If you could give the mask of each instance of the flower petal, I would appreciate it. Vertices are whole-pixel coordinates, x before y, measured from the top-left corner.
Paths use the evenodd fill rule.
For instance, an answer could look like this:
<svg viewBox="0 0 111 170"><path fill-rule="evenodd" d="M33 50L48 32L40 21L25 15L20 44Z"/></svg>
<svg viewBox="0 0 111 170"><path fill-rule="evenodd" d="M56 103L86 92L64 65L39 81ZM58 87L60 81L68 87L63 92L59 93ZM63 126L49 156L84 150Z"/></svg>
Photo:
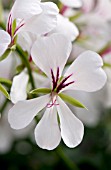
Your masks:
<svg viewBox="0 0 111 170"><path fill-rule="evenodd" d="M70 110L71 108L72 112L75 112L77 116L85 125L89 127L93 127L97 125L100 119L102 110L104 107L103 101L102 100L106 101L107 97L106 96L106 90L102 90L104 89L101 90L96 92L91 93L79 91L67 91L67 94L75 98L84 104L88 109L88 110L82 108L74 107L70 105ZM104 100L103 98L104 95Z"/></svg>
<svg viewBox="0 0 111 170"><path fill-rule="evenodd" d="M41 7L40 6L40 0L27 0L19 1L21 0L16 0L12 8L11 13L13 20L16 19L22 19L26 20L32 17L32 16L40 14L42 11Z"/></svg>
<svg viewBox="0 0 111 170"><path fill-rule="evenodd" d="M36 15L31 18L24 26L24 29L22 30L28 31L34 33L38 35L43 35L47 33L53 29L57 24L57 16L59 11L57 7L54 3L50 2L44 2L46 3L41 3L40 5L43 11L40 15Z"/></svg>
<svg viewBox="0 0 111 170"><path fill-rule="evenodd" d="M11 42L11 38L9 34L5 31L4 30L0 30L0 56L3 55L3 54L8 47L8 46Z"/></svg>
<svg viewBox="0 0 111 170"><path fill-rule="evenodd" d="M104 20L110 20L111 18L111 9L110 11L111 7L111 1L109 0L99 0L97 4L94 13L95 11L96 15L98 15Z"/></svg>
<svg viewBox="0 0 111 170"><path fill-rule="evenodd" d="M8 116L8 120L10 124L10 126L14 129L21 129L26 127L33 119L37 114L40 111L46 106L50 99L49 94L38 98L24 101L21 101L16 104L12 108L9 112Z"/></svg>
<svg viewBox="0 0 111 170"><path fill-rule="evenodd" d="M60 0L64 5L75 8L80 8L82 5L82 0Z"/></svg>
<svg viewBox="0 0 111 170"><path fill-rule="evenodd" d="M33 60L38 67L50 78L51 78L51 69L53 70L55 77L56 75L58 66L60 70L59 71L61 76L62 71L71 51L71 43L67 38L60 34L53 34L53 35L49 37L45 37L39 38L38 39L34 44L31 51L31 55Z"/></svg>
<svg viewBox="0 0 111 170"><path fill-rule="evenodd" d="M56 107L50 107L52 108L47 108L42 118L39 123L35 129L35 136L36 142L39 147L43 149L52 150L56 148L59 144L60 143L61 137L60 131L57 119L57 112Z"/></svg>
<svg viewBox="0 0 111 170"><path fill-rule="evenodd" d="M105 84L107 79L106 75L104 71L101 67L103 66L103 62L101 57L96 53L91 51L88 51L84 52L74 61L66 72L65 76L71 75L72 73L72 76L68 79L67 83L70 82L74 81L75 82L64 89L64 90L68 89L73 90L80 90L88 92L91 92L96 91L102 88Z"/></svg>
<svg viewBox="0 0 111 170"><path fill-rule="evenodd" d="M67 146L71 148L75 147L80 144L80 143L82 140L84 132L84 127L81 121L77 118L75 116L68 107L62 100L59 96L57 100L59 104L59 106L57 106L57 109L60 119L61 135L64 142Z"/></svg>
<svg viewBox="0 0 111 170"><path fill-rule="evenodd" d="M34 36L36 35L30 32L20 32L18 35L17 41L20 46L21 46L23 50L28 52L29 53L30 53L32 45L36 40L37 38L37 36Z"/></svg>
<svg viewBox="0 0 111 170"><path fill-rule="evenodd" d="M48 34L49 35L53 33L60 33L64 35L69 39L71 40L69 41L74 41L77 37L79 34L79 32L76 26L71 22L70 22L68 18L66 18L59 14L58 17L57 23L57 27Z"/></svg>
<svg viewBox="0 0 111 170"><path fill-rule="evenodd" d="M26 90L28 82L29 77L26 72L26 70L25 70L18 75L14 77L11 89L11 93L10 94L11 100L14 104L21 100L25 100L27 98L27 94Z"/></svg>

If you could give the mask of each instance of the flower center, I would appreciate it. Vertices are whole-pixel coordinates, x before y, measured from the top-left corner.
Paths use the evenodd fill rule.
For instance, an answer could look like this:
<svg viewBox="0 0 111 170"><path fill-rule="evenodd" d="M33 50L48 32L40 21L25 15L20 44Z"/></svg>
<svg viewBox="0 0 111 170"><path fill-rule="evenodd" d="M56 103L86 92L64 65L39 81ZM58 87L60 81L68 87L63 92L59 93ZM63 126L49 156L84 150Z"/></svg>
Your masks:
<svg viewBox="0 0 111 170"><path fill-rule="evenodd" d="M51 70L52 82L53 86L52 91L53 92L59 93L62 89L74 83L74 81L73 81L66 83L66 81L73 75L71 74L68 76L61 79L59 76L60 76L59 72L59 68L58 66L56 76L54 76L54 73L52 69Z"/></svg>

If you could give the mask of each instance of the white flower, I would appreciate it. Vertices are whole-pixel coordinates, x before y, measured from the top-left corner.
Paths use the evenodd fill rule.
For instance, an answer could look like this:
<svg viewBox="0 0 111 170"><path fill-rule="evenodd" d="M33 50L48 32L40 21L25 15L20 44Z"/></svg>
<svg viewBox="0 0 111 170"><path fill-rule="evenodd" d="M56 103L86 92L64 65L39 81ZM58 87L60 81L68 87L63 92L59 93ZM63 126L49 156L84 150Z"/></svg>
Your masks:
<svg viewBox="0 0 111 170"><path fill-rule="evenodd" d="M94 13L98 16L99 16L104 20L111 20L111 1L109 0L100 0L96 1L92 0L86 1L88 0L83 0L83 12L85 13L89 12Z"/></svg>
<svg viewBox="0 0 111 170"><path fill-rule="evenodd" d="M54 3L50 2L41 3L40 0L21 0L23 1L16 0L12 8L8 18L7 25L7 32L0 30L0 37L2 40L0 43L1 50L0 51L0 56L3 54L10 44L11 47L14 44L15 38L18 33L22 31L22 32L26 31L31 32L38 35L43 35L47 33L52 30L56 26L58 10L57 6ZM16 27L14 28L13 25L16 18ZM12 27L13 28L15 29L13 31Z"/></svg>
<svg viewBox="0 0 111 170"><path fill-rule="evenodd" d="M31 54L33 59L35 63L49 78L51 85L51 91L49 94L33 99L25 101L21 101L16 104L9 112L8 119L10 124L12 128L17 129L21 129L27 126L32 121L39 111L45 108L45 112L42 118L38 124L35 129L35 140L39 147L46 149L51 150L57 147L60 142L61 137L66 145L71 148L76 147L81 141L83 137L84 129L82 122L77 118L75 116L64 102L59 96L62 91L66 91L67 89L76 90L91 91L89 92L95 91L101 88L105 84L106 80L106 76L104 72L101 67L103 64L102 60L100 56L94 52L88 51L80 55L71 65L63 76L61 78L63 70L68 58L71 51L71 42L67 38L62 35L56 34L51 35L53 36L40 38L38 39L40 40L35 42L32 48ZM58 115L60 120L60 127L58 120Z"/></svg>
<svg viewBox="0 0 111 170"><path fill-rule="evenodd" d="M77 37L79 35L79 31L75 24L71 22L70 22L68 18L64 17L63 16L59 14L57 18L57 25L54 30L51 31L48 35L55 33L60 33L64 35L69 39L71 40L69 41L74 41Z"/></svg>
<svg viewBox="0 0 111 170"><path fill-rule="evenodd" d="M80 8L82 5L82 0L60 0L63 4L69 7L78 8Z"/></svg>

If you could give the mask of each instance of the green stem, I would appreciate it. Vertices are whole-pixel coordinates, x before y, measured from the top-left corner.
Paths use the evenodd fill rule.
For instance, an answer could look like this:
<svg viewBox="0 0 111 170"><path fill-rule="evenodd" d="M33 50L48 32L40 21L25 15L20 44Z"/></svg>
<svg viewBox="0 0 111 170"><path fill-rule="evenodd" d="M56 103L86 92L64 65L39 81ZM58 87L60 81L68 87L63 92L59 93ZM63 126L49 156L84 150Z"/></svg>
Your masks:
<svg viewBox="0 0 111 170"><path fill-rule="evenodd" d="M98 52L101 56L107 49L111 47L111 42L109 42L99 51Z"/></svg>
<svg viewBox="0 0 111 170"><path fill-rule="evenodd" d="M75 163L67 157L67 156L63 151L63 149L59 146L56 150L56 152L59 156L64 162L68 168L68 169L73 170L79 170L79 169Z"/></svg>
<svg viewBox="0 0 111 170"><path fill-rule="evenodd" d="M35 86L33 77L32 72L29 61L28 61L26 53L25 53L19 45L17 45L16 48L16 50L22 60L26 67L27 68L30 79L31 85L32 85L32 89L35 89Z"/></svg>
<svg viewBox="0 0 111 170"><path fill-rule="evenodd" d="M0 83L5 85L10 88L12 84L13 83L9 80L4 78L0 78Z"/></svg>

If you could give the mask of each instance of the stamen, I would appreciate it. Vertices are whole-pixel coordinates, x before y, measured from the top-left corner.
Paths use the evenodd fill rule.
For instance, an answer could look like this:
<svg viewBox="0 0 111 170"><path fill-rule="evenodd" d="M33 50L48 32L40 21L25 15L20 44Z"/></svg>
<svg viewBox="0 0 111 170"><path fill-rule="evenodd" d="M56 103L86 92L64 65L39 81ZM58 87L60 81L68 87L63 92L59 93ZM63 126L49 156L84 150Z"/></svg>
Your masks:
<svg viewBox="0 0 111 170"><path fill-rule="evenodd" d="M8 21L8 26L7 31L10 35L11 37L12 35L12 15L10 13Z"/></svg>
<svg viewBox="0 0 111 170"><path fill-rule="evenodd" d="M58 82L59 78L59 66L57 69L56 81L56 84Z"/></svg>
<svg viewBox="0 0 111 170"><path fill-rule="evenodd" d="M62 88L64 88L69 85L74 83L76 81L73 81L66 84L63 84Z"/></svg>
<svg viewBox="0 0 111 170"><path fill-rule="evenodd" d="M54 90L57 86L57 85L59 78L59 66L57 69L56 80L52 69L51 70L52 79L53 87L52 91L54 91Z"/></svg>
<svg viewBox="0 0 111 170"><path fill-rule="evenodd" d="M57 88L57 94L63 87L64 89L64 87L69 85L69 83L66 84L64 84L72 75L72 74L64 78ZM73 81L71 83L70 81L71 85L72 83L73 82L74 84L74 81Z"/></svg>
<svg viewBox="0 0 111 170"><path fill-rule="evenodd" d="M20 25L19 25L14 32L14 35L16 35L17 31L23 26L24 26L25 23L24 23Z"/></svg>
<svg viewBox="0 0 111 170"><path fill-rule="evenodd" d="M54 74L52 68L51 70L52 81L53 87L53 91L55 88L55 79Z"/></svg>
<svg viewBox="0 0 111 170"><path fill-rule="evenodd" d="M68 83L64 83L74 74L71 74L63 79L59 84L58 86L59 76L60 73L59 72L59 67L57 67L57 71L56 78L55 78L53 70L51 69L52 83L53 84L52 93L53 93L55 89L56 93L59 93L59 91L69 85L74 83L76 81L72 81ZM54 104L56 103L52 102L51 106L56 105ZM52 101L53 101L53 100L52 99Z"/></svg>

